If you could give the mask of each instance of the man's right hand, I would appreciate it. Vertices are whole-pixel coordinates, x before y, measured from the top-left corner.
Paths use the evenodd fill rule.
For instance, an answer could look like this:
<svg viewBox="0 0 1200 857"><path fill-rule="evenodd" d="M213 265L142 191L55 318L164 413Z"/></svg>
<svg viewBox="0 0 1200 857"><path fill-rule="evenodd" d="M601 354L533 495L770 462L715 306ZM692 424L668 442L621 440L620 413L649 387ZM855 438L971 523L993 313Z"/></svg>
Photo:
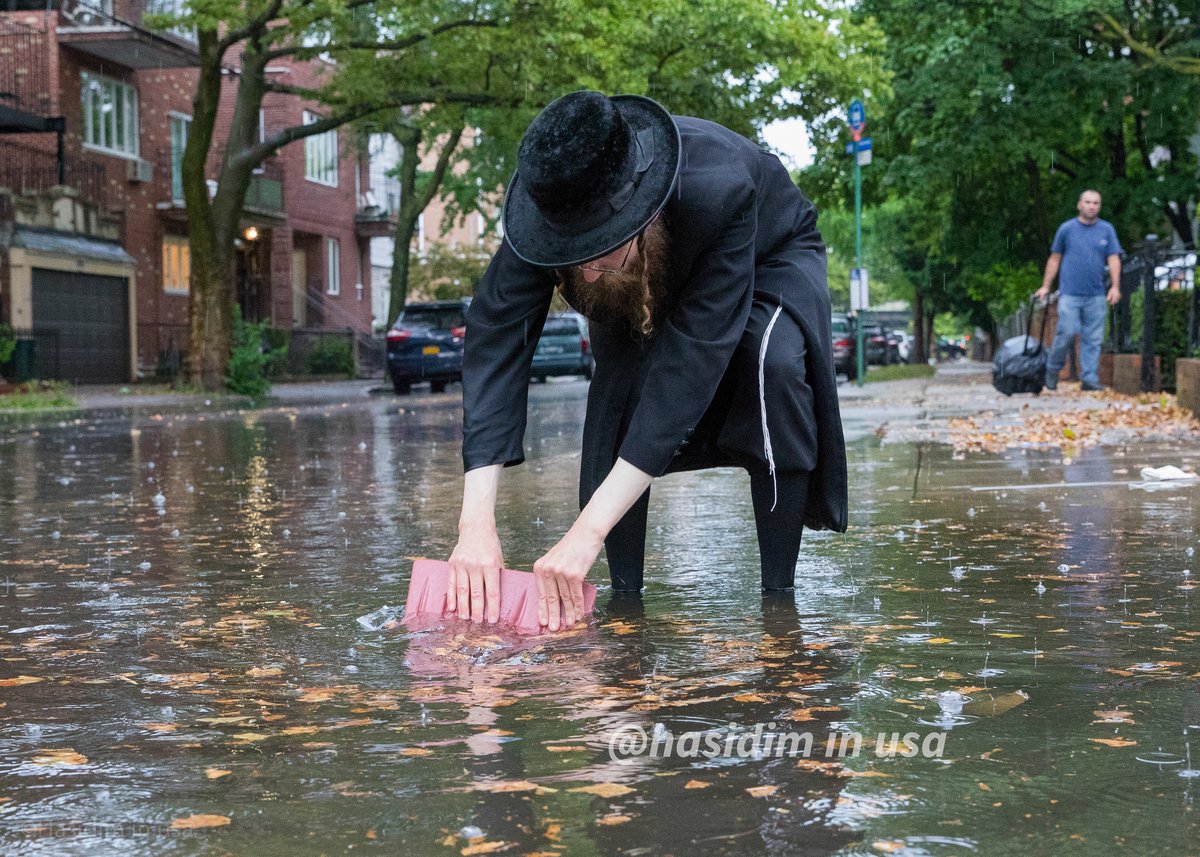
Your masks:
<svg viewBox="0 0 1200 857"><path fill-rule="evenodd" d="M482 622L497 623L500 615L500 572L504 561L495 527L481 526L460 529L459 541L449 559L450 573L447 592L447 613L456 613L460 619Z"/></svg>
<svg viewBox="0 0 1200 857"><path fill-rule="evenodd" d="M1050 284L1045 284L1034 293L1034 297L1042 302L1047 299L1050 293Z"/></svg>

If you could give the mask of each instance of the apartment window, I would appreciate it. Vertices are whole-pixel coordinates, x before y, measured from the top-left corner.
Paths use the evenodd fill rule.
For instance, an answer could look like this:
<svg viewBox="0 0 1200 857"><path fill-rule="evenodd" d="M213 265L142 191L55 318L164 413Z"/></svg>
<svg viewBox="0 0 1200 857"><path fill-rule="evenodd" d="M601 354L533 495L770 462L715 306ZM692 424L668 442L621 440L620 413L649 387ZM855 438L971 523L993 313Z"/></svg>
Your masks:
<svg viewBox="0 0 1200 857"><path fill-rule="evenodd" d="M338 239L326 238L327 258L327 291L329 295L340 295L340 247Z"/></svg>
<svg viewBox="0 0 1200 857"><path fill-rule="evenodd" d="M337 131L334 129L305 139L305 176L308 180L334 187L338 186L338 152ZM317 115L304 111L303 121L306 125L315 123L321 118Z"/></svg>
<svg viewBox="0 0 1200 857"><path fill-rule="evenodd" d="M174 235L164 235L162 249L162 279L164 292L168 294L187 295L189 290L190 276L190 249L187 237Z"/></svg>
<svg viewBox="0 0 1200 857"><path fill-rule="evenodd" d="M184 199L182 173L182 163L191 121L190 117L177 114L170 114L171 182L172 200L180 204Z"/></svg>
<svg viewBox="0 0 1200 857"><path fill-rule="evenodd" d="M137 156L139 150L138 137L138 102L136 89L132 85L84 70L81 74L81 93L83 113L83 134L84 144L91 148L119 155Z"/></svg>

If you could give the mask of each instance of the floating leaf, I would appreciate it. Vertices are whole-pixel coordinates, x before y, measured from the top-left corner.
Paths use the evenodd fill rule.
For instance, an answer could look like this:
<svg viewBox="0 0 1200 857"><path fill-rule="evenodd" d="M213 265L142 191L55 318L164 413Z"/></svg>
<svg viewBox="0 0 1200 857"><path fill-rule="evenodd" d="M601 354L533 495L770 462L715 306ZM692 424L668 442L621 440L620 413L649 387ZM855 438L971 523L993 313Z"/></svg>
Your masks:
<svg viewBox="0 0 1200 857"><path fill-rule="evenodd" d="M615 797L627 794L633 792L633 788L624 785L613 783L596 783L588 786L578 787L568 789L569 792L580 793L585 793L607 798Z"/></svg>
<svg viewBox="0 0 1200 857"><path fill-rule="evenodd" d="M16 686L41 682L43 679L39 677L21 675L16 677L7 679L0 679L0 687Z"/></svg>
<svg viewBox="0 0 1200 857"><path fill-rule="evenodd" d="M1091 738L1090 741L1116 748L1135 746L1138 743L1134 740L1118 738Z"/></svg>
<svg viewBox="0 0 1200 857"><path fill-rule="evenodd" d="M618 814L610 814L597 818L596 823L600 825L611 826L622 824L632 820L630 816Z"/></svg>
<svg viewBox="0 0 1200 857"><path fill-rule="evenodd" d="M66 766L70 767L86 765L89 761L87 757L69 748L61 749L43 750L33 758L33 764L48 766Z"/></svg>
<svg viewBox="0 0 1200 857"><path fill-rule="evenodd" d="M712 783L693 779L687 782L684 787L686 789L702 789L711 787Z"/></svg>
<svg viewBox="0 0 1200 857"><path fill-rule="evenodd" d="M749 787L744 790L753 797L764 797L772 795L778 790L778 786L774 785L762 785L764 786Z"/></svg>
<svg viewBox="0 0 1200 857"><path fill-rule="evenodd" d="M167 733L176 731L178 728L178 724L169 722L146 722L139 724L142 728L150 731Z"/></svg>
<svg viewBox="0 0 1200 857"><path fill-rule="evenodd" d="M471 857L471 855L477 855L493 853L502 849L506 849L510 847L511 843L500 841L482 842L466 846L460 849L460 853L466 857Z"/></svg>
<svg viewBox="0 0 1200 857"><path fill-rule="evenodd" d="M231 770L212 768L208 768L205 772L207 779L217 779L231 774Z"/></svg>
<svg viewBox="0 0 1200 857"><path fill-rule="evenodd" d="M961 710L963 714L975 716L998 716L1029 700L1029 695L1021 690L999 694L987 691L978 692L972 695L972 700L962 706Z"/></svg>
<svg viewBox="0 0 1200 857"><path fill-rule="evenodd" d="M173 819L168 827L175 830L188 830L227 826L232 822L228 816L213 814L198 814L187 817Z"/></svg>

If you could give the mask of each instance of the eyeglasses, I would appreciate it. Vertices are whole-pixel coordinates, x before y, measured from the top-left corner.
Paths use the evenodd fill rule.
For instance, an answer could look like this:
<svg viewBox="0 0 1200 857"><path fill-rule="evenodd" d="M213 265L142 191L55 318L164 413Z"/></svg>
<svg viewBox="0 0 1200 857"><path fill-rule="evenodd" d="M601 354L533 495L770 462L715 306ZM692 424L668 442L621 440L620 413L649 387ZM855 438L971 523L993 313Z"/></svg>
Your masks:
<svg viewBox="0 0 1200 857"><path fill-rule="evenodd" d="M611 268L599 267L594 264L590 264L578 266L580 270L611 274L620 272L626 266L630 254L633 247L636 242L636 238L628 243L626 251L621 263L617 268Z"/></svg>

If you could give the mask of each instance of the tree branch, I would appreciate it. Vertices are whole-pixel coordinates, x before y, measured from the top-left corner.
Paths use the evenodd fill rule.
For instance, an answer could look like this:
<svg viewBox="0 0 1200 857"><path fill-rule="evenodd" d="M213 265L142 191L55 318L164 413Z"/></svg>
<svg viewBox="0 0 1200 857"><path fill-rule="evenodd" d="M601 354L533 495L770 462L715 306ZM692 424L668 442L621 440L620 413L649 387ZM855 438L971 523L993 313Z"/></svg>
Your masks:
<svg viewBox="0 0 1200 857"><path fill-rule="evenodd" d="M319 53L327 53L334 54L351 50L396 51L405 50L448 31L465 27L479 28L498 27L500 22L492 20L462 19L437 26L427 33L419 33L397 41L348 41L326 46L318 46L290 45L270 50L264 53L268 60L290 55L309 50Z"/></svg>
<svg viewBox="0 0 1200 857"><path fill-rule="evenodd" d="M234 45L267 27L271 21L277 18L282 7L284 0L272 0L260 15L246 22L243 26L229 30L220 41L222 51Z"/></svg>
<svg viewBox="0 0 1200 857"><path fill-rule="evenodd" d="M253 168L281 148L293 142L324 133L374 113L409 105L437 102L480 106L500 104L500 101L489 95L474 93L445 93L432 90L424 92L400 93L385 103L369 103L356 105L307 125L292 126L279 132L265 141L230 156L231 166Z"/></svg>

